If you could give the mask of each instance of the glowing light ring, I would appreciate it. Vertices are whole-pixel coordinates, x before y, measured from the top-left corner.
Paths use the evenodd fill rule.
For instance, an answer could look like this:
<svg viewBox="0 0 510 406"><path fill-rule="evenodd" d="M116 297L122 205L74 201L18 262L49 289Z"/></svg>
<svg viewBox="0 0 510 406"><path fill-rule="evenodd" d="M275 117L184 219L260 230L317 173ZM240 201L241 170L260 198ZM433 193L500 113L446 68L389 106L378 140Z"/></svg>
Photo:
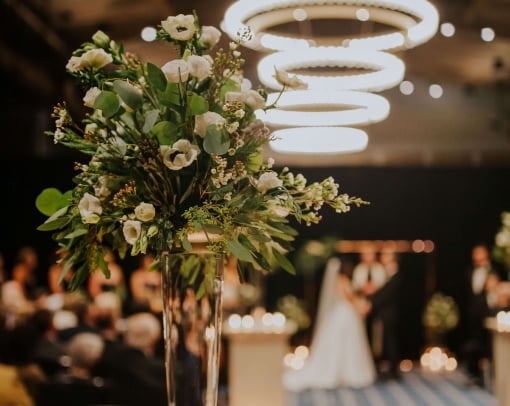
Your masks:
<svg viewBox="0 0 510 406"><path fill-rule="evenodd" d="M272 93L268 95L268 104L273 104L278 97L277 108L257 112L257 116L267 124L271 126L283 127L288 126L331 126L364 125L384 120L389 115L390 105L386 98L376 94L352 91L315 91L304 90L282 93Z"/></svg>
<svg viewBox="0 0 510 406"><path fill-rule="evenodd" d="M306 52L298 51L276 52L268 55L261 59L257 67L259 79L265 86L275 90L281 90L282 86L274 79L275 68L289 72L298 69L305 69L323 67L341 67L367 69L376 71L359 74L336 76L328 76L295 74L298 78L307 83L310 90L323 89L377 91L382 91L397 85L403 80L405 69L404 63L394 55L379 51L370 51L347 48L323 47L311 47Z"/></svg>
<svg viewBox="0 0 510 406"><path fill-rule="evenodd" d="M405 38L401 48L412 48L427 41L434 36L438 28L439 16L434 6L425 0L302 0L239 0L227 9L221 28L233 39L237 39L239 30L247 30L250 21L262 13L269 23L264 24L264 29L274 26L276 22L271 22L271 15L281 9L287 9L304 8L314 6L322 7L339 6L379 8L396 11L412 17L416 20L416 24L405 29L400 34ZM254 34L253 40L244 43L245 46L256 50L278 50L289 49L267 43L272 41L263 40L264 32L255 30L250 27ZM373 45L366 45L373 47L377 44L377 50L389 49L393 46L379 40L356 38L356 35L352 39L359 41L358 46L364 42L373 41ZM390 23L399 28L398 22ZM307 42L295 39L303 44Z"/></svg>
<svg viewBox="0 0 510 406"><path fill-rule="evenodd" d="M273 133L274 139L270 141L269 147L273 150L281 153L304 154L333 154L358 152L364 150L368 143L368 137L365 131L347 127L299 127L278 130Z"/></svg>
<svg viewBox="0 0 510 406"><path fill-rule="evenodd" d="M290 35L273 34L264 32L269 27L295 21L291 9L278 9L266 14L260 14L250 19L246 23L255 34L254 38L250 43L258 44L260 50L266 51L285 50L296 48L307 48L311 46L348 46L357 38L336 36L315 36L308 38L301 37L297 39ZM399 49L405 45L405 37L402 32L417 24L415 19L396 11L369 7L364 7L369 13L371 21L393 26L399 29L396 33L389 30L382 31L375 35L359 36L356 43L357 46L362 46L366 49L379 50ZM356 19L356 13L360 7L348 6L341 7L335 6L308 6L302 8L306 11L309 20L324 19Z"/></svg>

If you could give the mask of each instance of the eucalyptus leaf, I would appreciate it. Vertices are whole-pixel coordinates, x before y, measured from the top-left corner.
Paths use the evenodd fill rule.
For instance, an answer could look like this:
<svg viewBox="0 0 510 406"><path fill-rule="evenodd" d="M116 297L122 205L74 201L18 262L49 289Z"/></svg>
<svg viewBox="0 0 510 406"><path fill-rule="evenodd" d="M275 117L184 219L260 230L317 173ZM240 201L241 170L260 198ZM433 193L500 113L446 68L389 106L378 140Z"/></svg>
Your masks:
<svg viewBox="0 0 510 406"><path fill-rule="evenodd" d="M207 101L204 97L197 94L191 91L188 95L188 105L191 111L192 116L193 115L198 115L206 113L209 109Z"/></svg>
<svg viewBox="0 0 510 406"><path fill-rule="evenodd" d="M278 249L274 248L273 249L272 251L275 258L279 264L284 270L293 275L295 275L296 271L293 265L286 256L283 255Z"/></svg>
<svg viewBox="0 0 510 406"><path fill-rule="evenodd" d="M178 131L177 126L173 123L169 121L161 121L155 124L150 133L155 136L158 140L160 145L172 145L177 141L178 137Z"/></svg>
<svg viewBox="0 0 510 406"><path fill-rule="evenodd" d="M230 146L230 140L228 134L224 128L218 128L218 125L212 124L207 127L203 145L205 151L210 154L214 154L221 155L225 154L228 150Z"/></svg>
<svg viewBox="0 0 510 406"><path fill-rule="evenodd" d="M128 106L134 110L138 109L143 103L143 98L141 90L135 87L128 82L123 80L117 80L113 82L113 88L114 90L124 102Z"/></svg>
<svg viewBox="0 0 510 406"><path fill-rule="evenodd" d="M62 217L49 221L48 220L39 226L38 225L37 230L42 231L50 231L57 230L69 223L69 218L67 217Z"/></svg>
<svg viewBox="0 0 510 406"><path fill-rule="evenodd" d="M143 125L142 132L145 134L149 133L152 129L157 121L159 117L160 112L158 109L154 109L146 112L145 116L145 120Z"/></svg>
<svg viewBox="0 0 510 406"><path fill-rule="evenodd" d="M120 102L116 93L109 91L102 91L96 98L94 102L94 108L101 110L104 117L110 118L118 112L120 108Z"/></svg>
<svg viewBox="0 0 510 406"><path fill-rule="evenodd" d="M56 188L47 188L42 190L36 198L35 205L38 210L43 214L47 216L50 216L58 210L68 204L65 201L64 195Z"/></svg>
<svg viewBox="0 0 510 406"><path fill-rule="evenodd" d="M181 103L181 96L178 85L174 83L168 83L164 91L160 96L160 101L163 105L170 106L179 106Z"/></svg>
<svg viewBox="0 0 510 406"><path fill-rule="evenodd" d="M158 90L162 91L165 89L167 82L165 75L159 67L152 63L147 63L148 81L150 86Z"/></svg>

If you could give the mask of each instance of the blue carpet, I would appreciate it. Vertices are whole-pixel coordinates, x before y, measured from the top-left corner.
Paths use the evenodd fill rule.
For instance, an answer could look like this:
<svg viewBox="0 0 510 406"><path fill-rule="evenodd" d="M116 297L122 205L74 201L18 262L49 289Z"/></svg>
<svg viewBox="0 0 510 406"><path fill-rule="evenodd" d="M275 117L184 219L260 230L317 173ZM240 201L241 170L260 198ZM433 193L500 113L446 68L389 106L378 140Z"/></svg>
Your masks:
<svg viewBox="0 0 510 406"><path fill-rule="evenodd" d="M410 372L404 373L400 381L379 381L369 387L362 389L354 389L342 388L331 390L309 390L297 394L289 392L287 406L497 406L496 397L488 391L474 386L468 386L465 378L460 372L440 373L432 373L416 369Z"/></svg>

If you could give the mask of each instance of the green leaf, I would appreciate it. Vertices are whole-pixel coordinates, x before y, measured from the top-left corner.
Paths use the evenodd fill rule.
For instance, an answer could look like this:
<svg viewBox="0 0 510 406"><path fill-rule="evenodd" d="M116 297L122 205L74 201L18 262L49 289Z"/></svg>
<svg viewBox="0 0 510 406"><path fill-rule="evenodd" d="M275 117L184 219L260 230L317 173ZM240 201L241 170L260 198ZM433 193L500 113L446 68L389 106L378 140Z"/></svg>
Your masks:
<svg viewBox="0 0 510 406"><path fill-rule="evenodd" d="M178 85L174 83L168 83L163 93L161 93L160 98L161 104L169 106L174 105L176 106L181 104L181 97Z"/></svg>
<svg viewBox="0 0 510 406"><path fill-rule="evenodd" d="M247 170L252 173L259 171L261 166L263 162L263 155L261 150L260 148L255 152L250 153L247 157L247 161L245 165Z"/></svg>
<svg viewBox="0 0 510 406"><path fill-rule="evenodd" d="M68 224L70 219L67 217L62 217L52 220L48 221L48 220L44 223L37 227L37 230L42 231L51 231L59 229Z"/></svg>
<svg viewBox="0 0 510 406"><path fill-rule="evenodd" d="M177 141L178 137L178 132L177 127L174 123L167 121L161 121L153 126L151 133L152 134L157 137L160 145L171 145Z"/></svg>
<svg viewBox="0 0 510 406"><path fill-rule="evenodd" d="M148 79L149 85L154 88L161 91L165 89L167 82L166 78L164 74L159 67L151 63L147 64Z"/></svg>
<svg viewBox="0 0 510 406"><path fill-rule="evenodd" d="M210 154L214 154L221 155L225 154L228 150L230 146L230 140L228 134L224 128L219 128L214 124L212 124L207 127L203 145L206 152Z"/></svg>
<svg viewBox="0 0 510 406"><path fill-rule="evenodd" d="M47 216L51 216L59 209L67 205L67 202L64 195L56 188L47 188L42 190L36 198L35 203L36 208L43 214Z"/></svg>
<svg viewBox="0 0 510 406"><path fill-rule="evenodd" d="M83 228L79 228L75 230L70 233L66 234L64 238L69 239L71 239L87 234L88 230L88 228L84 227Z"/></svg>
<svg viewBox="0 0 510 406"><path fill-rule="evenodd" d="M151 131L159 117L159 115L160 111L158 109L154 109L149 111L145 114L145 121L143 125L142 131L145 135Z"/></svg>
<svg viewBox="0 0 510 406"><path fill-rule="evenodd" d="M233 80L229 79L225 83L220 89L219 95L220 95L221 100L224 100L224 97L226 93L231 91L236 92L237 92L241 91L241 87L239 83Z"/></svg>
<svg viewBox="0 0 510 406"><path fill-rule="evenodd" d="M205 98L195 93L191 92L189 93L188 94L188 104L192 115L198 115L203 114L207 112L209 108L207 101Z"/></svg>
<svg viewBox="0 0 510 406"><path fill-rule="evenodd" d="M293 275L295 275L296 271L293 265L288 259L288 258L275 248L273 248L272 251L275 258L279 264L284 270Z"/></svg>
<svg viewBox="0 0 510 406"><path fill-rule="evenodd" d="M120 102L115 92L107 91L102 91L96 98L94 104L94 108L101 110L104 117L109 118L118 112L120 108Z"/></svg>
<svg viewBox="0 0 510 406"><path fill-rule="evenodd" d="M113 82L113 88L114 90L124 102L124 103L130 107L134 110L138 109L143 103L143 99L141 91L126 81L122 80L117 80Z"/></svg>
<svg viewBox="0 0 510 406"><path fill-rule="evenodd" d="M228 248L230 252L240 260L243 261L252 262L253 258L249 250L246 248L240 243L236 241L227 241L226 243Z"/></svg>

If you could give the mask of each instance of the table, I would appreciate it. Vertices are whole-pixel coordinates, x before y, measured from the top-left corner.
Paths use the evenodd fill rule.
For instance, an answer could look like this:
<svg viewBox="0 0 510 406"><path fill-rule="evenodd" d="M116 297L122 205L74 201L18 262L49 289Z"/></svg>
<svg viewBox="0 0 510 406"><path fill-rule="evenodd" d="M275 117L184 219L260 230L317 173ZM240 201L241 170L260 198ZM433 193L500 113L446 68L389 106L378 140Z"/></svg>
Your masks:
<svg viewBox="0 0 510 406"><path fill-rule="evenodd" d="M500 325L499 327L495 317L486 318L485 325L492 332L494 375L494 388L497 400L498 400L498 406L510 406L510 328L502 328Z"/></svg>

